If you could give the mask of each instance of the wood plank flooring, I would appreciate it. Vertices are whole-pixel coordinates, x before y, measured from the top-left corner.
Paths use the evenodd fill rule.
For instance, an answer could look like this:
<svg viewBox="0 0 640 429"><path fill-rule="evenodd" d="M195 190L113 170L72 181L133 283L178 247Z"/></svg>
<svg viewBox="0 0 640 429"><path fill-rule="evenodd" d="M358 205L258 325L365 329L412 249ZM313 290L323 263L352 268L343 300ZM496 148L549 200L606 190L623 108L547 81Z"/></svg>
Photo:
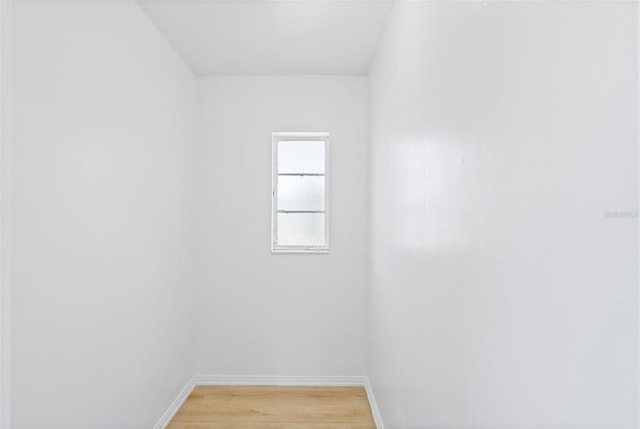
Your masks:
<svg viewBox="0 0 640 429"><path fill-rule="evenodd" d="M361 387L286 387L264 386L197 386L190 395L166 429L375 429L375 424L372 417L365 390Z"/></svg>

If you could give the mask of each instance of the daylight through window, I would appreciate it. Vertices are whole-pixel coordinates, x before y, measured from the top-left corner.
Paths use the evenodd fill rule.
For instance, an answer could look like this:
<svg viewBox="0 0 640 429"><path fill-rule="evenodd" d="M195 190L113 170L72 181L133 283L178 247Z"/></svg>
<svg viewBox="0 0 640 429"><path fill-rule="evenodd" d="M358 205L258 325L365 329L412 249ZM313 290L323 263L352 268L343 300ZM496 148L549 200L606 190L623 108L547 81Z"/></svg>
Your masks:
<svg viewBox="0 0 640 429"><path fill-rule="evenodd" d="M272 252L328 252L328 173L327 168L329 135L325 133L273 133L273 173L272 242Z"/></svg>

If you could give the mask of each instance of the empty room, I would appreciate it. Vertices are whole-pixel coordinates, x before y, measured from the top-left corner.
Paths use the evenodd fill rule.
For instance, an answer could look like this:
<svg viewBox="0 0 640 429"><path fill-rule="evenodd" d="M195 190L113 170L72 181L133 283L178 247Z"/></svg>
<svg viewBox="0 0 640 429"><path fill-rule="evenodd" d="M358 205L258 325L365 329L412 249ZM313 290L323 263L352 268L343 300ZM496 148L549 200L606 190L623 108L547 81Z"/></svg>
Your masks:
<svg viewBox="0 0 640 429"><path fill-rule="evenodd" d="M632 0L0 0L0 429L640 429L639 100L640 2Z"/></svg>

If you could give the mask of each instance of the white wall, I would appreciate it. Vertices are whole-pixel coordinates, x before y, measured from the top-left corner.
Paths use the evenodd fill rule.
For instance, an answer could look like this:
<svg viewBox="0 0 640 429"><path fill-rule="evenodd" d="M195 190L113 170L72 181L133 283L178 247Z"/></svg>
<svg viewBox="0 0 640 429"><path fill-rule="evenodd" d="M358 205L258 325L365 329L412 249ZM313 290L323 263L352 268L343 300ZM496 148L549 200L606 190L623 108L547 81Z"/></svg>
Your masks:
<svg viewBox="0 0 640 429"><path fill-rule="evenodd" d="M327 376L365 375L365 283L367 255L367 160L368 114L367 79L359 77L246 77L208 77L199 79L202 133L197 155L197 244L196 273L196 374ZM331 187L331 250L329 255L270 254L271 204L271 133L275 131L326 131L331 133L330 175Z"/></svg>
<svg viewBox="0 0 640 429"><path fill-rule="evenodd" d="M12 429L117 429L150 428L166 409L193 372L192 297L191 164L196 115L195 78L134 2L18 2L14 8L14 119L12 210L13 271L12 276Z"/></svg>
<svg viewBox="0 0 640 429"><path fill-rule="evenodd" d="M524 428L637 428L637 300L638 224L634 217L606 217L605 212L636 210L638 202L637 165L637 5L630 2L398 2L395 7L370 77L372 156L372 280L369 303L370 321L369 371L387 428L493 427Z"/></svg>
<svg viewBox="0 0 640 429"><path fill-rule="evenodd" d="M10 296L9 292L10 268L9 212L8 198L10 189L9 180L11 125L11 86L12 6L12 2L0 2L0 353L0 428L9 428L9 422L10 394L9 390L10 380Z"/></svg>

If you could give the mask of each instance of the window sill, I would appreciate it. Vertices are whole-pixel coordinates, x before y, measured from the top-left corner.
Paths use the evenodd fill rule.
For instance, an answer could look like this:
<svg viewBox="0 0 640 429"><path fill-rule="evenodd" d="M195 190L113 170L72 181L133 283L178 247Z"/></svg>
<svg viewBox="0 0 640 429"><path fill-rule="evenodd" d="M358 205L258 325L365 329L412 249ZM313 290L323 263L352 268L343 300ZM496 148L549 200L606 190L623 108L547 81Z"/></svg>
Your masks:
<svg viewBox="0 0 640 429"><path fill-rule="evenodd" d="M271 254L329 254L329 249L271 249Z"/></svg>

